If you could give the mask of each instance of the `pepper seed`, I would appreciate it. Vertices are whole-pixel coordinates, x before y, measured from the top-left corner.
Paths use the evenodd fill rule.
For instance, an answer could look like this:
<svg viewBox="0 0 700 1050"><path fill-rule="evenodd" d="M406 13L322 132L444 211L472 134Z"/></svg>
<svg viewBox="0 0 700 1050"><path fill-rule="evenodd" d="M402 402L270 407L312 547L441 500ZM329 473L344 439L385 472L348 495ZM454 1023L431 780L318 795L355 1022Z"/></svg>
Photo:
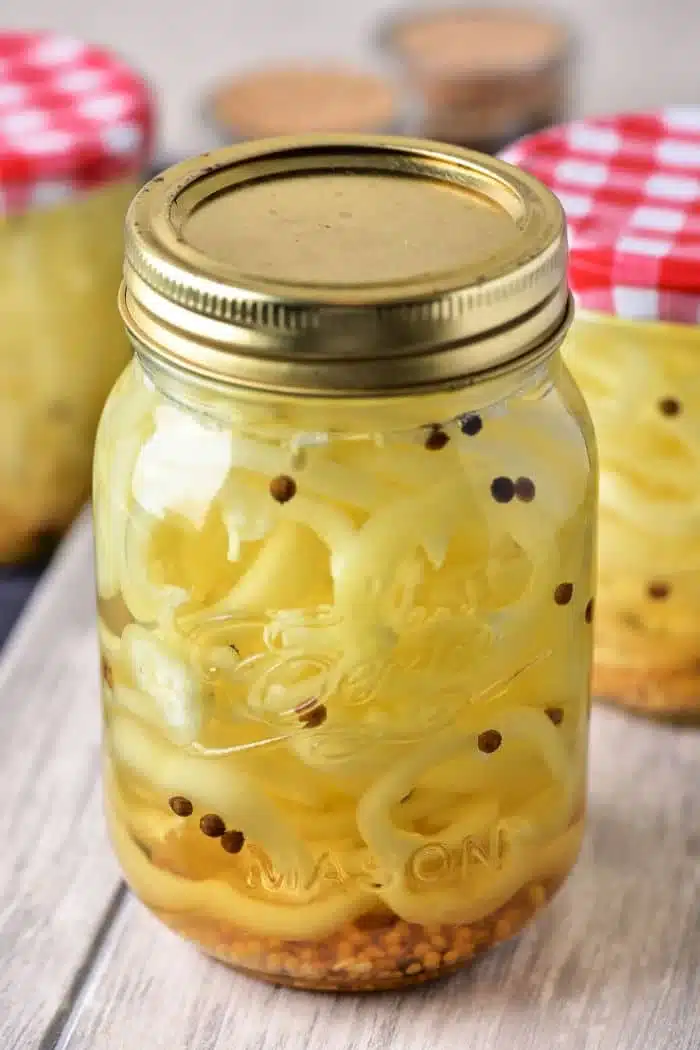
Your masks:
<svg viewBox="0 0 700 1050"><path fill-rule="evenodd" d="M438 425L432 425L429 433L425 441L425 450L438 451L444 448L448 443L450 439L448 434Z"/></svg>
<svg viewBox="0 0 700 1050"><path fill-rule="evenodd" d="M468 436L475 436L480 433L483 427L483 422L481 418L478 414L468 414L470 415L463 416L460 421L460 428L463 433Z"/></svg>
<svg viewBox="0 0 700 1050"><path fill-rule="evenodd" d="M669 584L663 581L652 581L648 586L648 594L651 599L656 600L662 600L668 597L671 589Z"/></svg>
<svg viewBox="0 0 700 1050"><path fill-rule="evenodd" d="M569 604L573 596L574 586L571 582L564 582L557 585L554 592L554 599L556 604L562 606Z"/></svg>
<svg viewBox="0 0 700 1050"><path fill-rule="evenodd" d="M562 708L552 707L546 708L545 713L555 727L561 724L563 720L564 714Z"/></svg>
<svg viewBox="0 0 700 1050"><path fill-rule="evenodd" d="M490 487L491 495L496 502L505 504L513 500L515 493L515 486L511 478L504 476L500 476L493 479Z"/></svg>
<svg viewBox="0 0 700 1050"><path fill-rule="evenodd" d="M536 491L535 483L528 477L521 476L516 479L515 484L515 495L518 500L525 503L529 503L533 501L535 497Z"/></svg>
<svg viewBox="0 0 700 1050"><path fill-rule="evenodd" d="M493 754L501 745L502 741L502 737L499 731L491 729L479 734L477 743L480 751L486 754Z"/></svg>
<svg viewBox="0 0 700 1050"><path fill-rule="evenodd" d="M240 853L245 843L245 836L240 830L228 830L221 837L221 845L226 852L234 855Z"/></svg>
<svg viewBox="0 0 700 1050"><path fill-rule="evenodd" d="M226 828L225 824L222 818L216 814L210 813L202 816L199 824L201 832L210 838L219 838L224 835Z"/></svg>
<svg viewBox="0 0 700 1050"><path fill-rule="evenodd" d="M169 806L174 813L180 817L189 817L193 811L193 804L188 798L181 796L174 796L169 799Z"/></svg>
<svg viewBox="0 0 700 1050"><path fill-rule="evenodd" d="M297 489L297 485L293 478L287 475L279 475L271 480L269 487L270 494L278 503L283 504L288 502L295 496Z"/></svg>

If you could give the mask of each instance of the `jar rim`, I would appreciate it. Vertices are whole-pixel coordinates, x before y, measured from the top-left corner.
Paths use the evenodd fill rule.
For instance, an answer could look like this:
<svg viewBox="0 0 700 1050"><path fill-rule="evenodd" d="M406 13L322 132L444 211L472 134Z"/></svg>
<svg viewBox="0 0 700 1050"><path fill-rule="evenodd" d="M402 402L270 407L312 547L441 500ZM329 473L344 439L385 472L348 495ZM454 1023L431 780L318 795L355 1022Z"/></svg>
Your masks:
<svg viewBox="0 0 700 1050"><path fill-rule="evenodd" d="M239 384L324 393L379 392L454 383L515 362L550 339L567 317L566 236L562 209L555 197L536 179L501 161L456 147L396 136L305 135L247 143L190 160L156 177L138 193L127 216L125 274L119 305L127 328L140 344L189 368Z"/></svg>

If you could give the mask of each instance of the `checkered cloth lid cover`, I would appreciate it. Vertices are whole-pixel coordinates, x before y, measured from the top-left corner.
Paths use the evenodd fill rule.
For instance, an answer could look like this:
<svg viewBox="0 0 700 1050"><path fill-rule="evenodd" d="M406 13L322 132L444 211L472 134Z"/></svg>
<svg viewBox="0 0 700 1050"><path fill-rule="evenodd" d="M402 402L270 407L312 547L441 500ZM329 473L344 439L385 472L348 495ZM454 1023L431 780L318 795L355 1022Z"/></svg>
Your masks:
<svg viewBox="0 0 700 1050"><path fill-rule="evenodd" d="M145 82L118 58L73 38L46 32L26 33L0 33L0 215L13 215L34 207L45 206L143 169L150 151L153 124L151 95Z"/></svg>
<svg viewBox="0 0 700 1050"><path fill-rule="evenodd" d="M637 320L658 320L689 324L700 324L700 107L672 107L649 113L629 114L577 121L526 137L503 152L502 157L535 175L558 195L567 216L570 253L569 277L576 300L584 308Z"/></svg>

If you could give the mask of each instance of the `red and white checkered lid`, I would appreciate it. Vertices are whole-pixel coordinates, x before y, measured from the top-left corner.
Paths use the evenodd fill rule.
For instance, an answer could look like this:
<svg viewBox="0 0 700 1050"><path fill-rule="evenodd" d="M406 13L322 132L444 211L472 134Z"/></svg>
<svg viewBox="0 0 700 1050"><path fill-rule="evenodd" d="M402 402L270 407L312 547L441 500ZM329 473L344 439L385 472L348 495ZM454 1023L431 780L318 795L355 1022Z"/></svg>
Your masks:
<svg viewBox="0 0 700 1050"><path fill-rule="evenodd" d="M148 159L152 136L152 102L147 84L118 58L73 38L47 33L0 33L0 216L14 214L34 207L51 205L82 191L141 170Z"/></svg>
<svg viewBox="0 0 700 1050"><path fill-rule="evenodd" d="M689 324L700 324L700 107L674 107L650 113L629 114L578 121L529 136L503 152L503 158L527 170L551 188L559 197L567 216L570 252L569 277L576 300L584 308L637 320L658 320Z"/></svg>

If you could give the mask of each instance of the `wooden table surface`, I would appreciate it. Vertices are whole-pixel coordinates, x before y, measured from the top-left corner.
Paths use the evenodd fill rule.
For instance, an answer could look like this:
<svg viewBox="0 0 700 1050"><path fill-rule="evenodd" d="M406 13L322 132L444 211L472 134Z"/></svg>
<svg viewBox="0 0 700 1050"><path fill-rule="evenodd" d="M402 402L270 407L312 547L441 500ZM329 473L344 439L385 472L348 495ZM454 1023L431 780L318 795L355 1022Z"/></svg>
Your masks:
<svg viewBox="0 0 700 1050"><path fill-rule="evenodd" d="M531 930L455 978L422 990L362 997L313 994L275 989L237 975L210 961L162 927L126 892L104 836L99 785L97 667L91 572L91 537L85 520L76 528L36 592L0 661L0 709L6 726L0 737L1 808L0 812L0 1050L437 1050L698 1050L700 1046L700 731L662 728L600 708L594 713L589 832L583 857L565 889Z"/></svg>

